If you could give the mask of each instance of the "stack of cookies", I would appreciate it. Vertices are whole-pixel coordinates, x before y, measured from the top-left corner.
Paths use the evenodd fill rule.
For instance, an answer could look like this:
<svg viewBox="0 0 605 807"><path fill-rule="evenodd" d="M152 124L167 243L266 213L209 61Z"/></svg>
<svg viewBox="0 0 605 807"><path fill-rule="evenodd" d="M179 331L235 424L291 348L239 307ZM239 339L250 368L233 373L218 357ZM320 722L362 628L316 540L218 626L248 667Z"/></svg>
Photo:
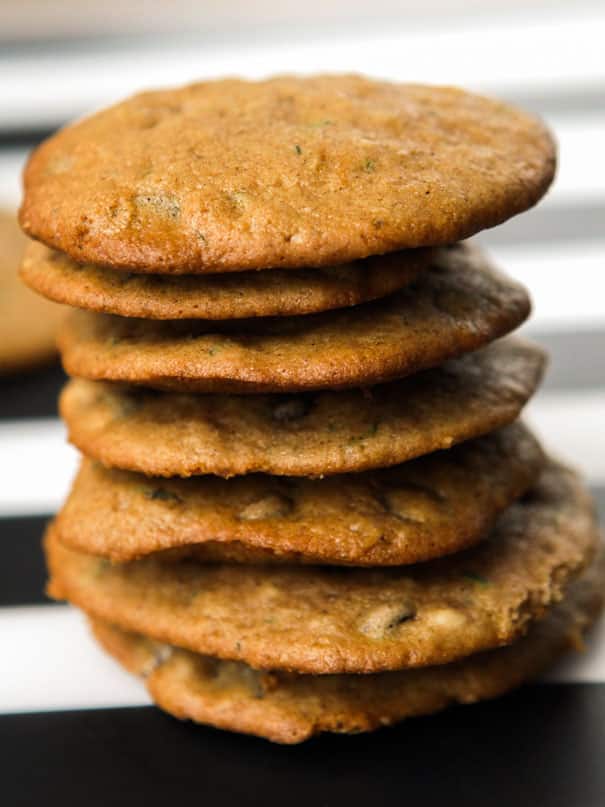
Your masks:
<svg viewBox="0 0 605 807"><path fill-rule="evenodd" d="M599 611L605 575L590 498L574 473L546 457L518 416L540 381L545 358L538 348L508 336L528 315L531 306L523 288L494 269L479 249L460 241L532 206L548 188L554 173L554 145L542 125L517 109L455 89L378 83L354 75L245 81L229 80L142 94L61 131L37 149L27 165L21 223L33 241L21 270L26 283L47 297L75 307L59 339L64 366L72 378L61 396L61 413L84 459L70 495L46 537L51 593L86 611L98 641L127 668L143 676L156 703L176 716L293 744L321 731L359 732L462 702L495 696L534 676L579 637Z"/></svg>

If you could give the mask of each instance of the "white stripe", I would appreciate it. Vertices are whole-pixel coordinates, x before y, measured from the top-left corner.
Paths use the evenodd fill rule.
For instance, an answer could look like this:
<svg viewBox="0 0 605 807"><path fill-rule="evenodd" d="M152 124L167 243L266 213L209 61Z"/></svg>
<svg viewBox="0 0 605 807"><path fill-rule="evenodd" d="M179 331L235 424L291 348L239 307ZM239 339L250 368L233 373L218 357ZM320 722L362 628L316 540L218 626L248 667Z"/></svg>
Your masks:
<svg viewBox="0 0 605 807"><path fill-rule="evenodd" d="M0 204L6 206L17 207L20 202L22 193L21 184L21 172L29 151L28 149L12 147L10 148L0 148Z"/></svg>
<svg viewBox="0 0 605 807"><path fill-rule="evenodd" d="M531 296L533 305L532 317L524 327L528 330L564 330L571 331L605 326L605 237L602 241L555 244L551 246L547 243L518 247L494 245L489 251L498 266L505 272L525 284Z"/></svg>
<svg viewBox="0 0 605 807"><path fill-rule="evenodd" d="M67 494L77 463L77 453L66 444L64 428L58 419L42 419L37 421L10 421L0 424L0 450L3 460L0 470L0 516L48 514L56 511ZM603 423L605 408L605 388L583 392L557 392L541 393L526 407L526 419L552 452L582 470L590 483L605 485L605 429Z"/></svg>
<svg viewBox="0 0 605 807"><path fill-rule="evenodd" d="M81 614L69 607L58 605L0 609L0 645L2 649L2 684L0 688L0 713L139 705L149 703L143 683L128 674L97 648L92 639Z"/></svg>
<svg viewBox="0 0 605 807"><path fill-rule="evenodd" d="M524 418L542 440L546 449L558 458L580 470L591 485L605 485L605 429L603 424L605 411L605 386L602 390L583 393L575 392L540 393L526 407Z"/></svg>
<svg viewBox="0 0 605 807"><path fill-rule="evenodd" d="M546 197L544 204L548 205L562 203L568 203L575 200L586 200L603 199L605 192L605 163L597 157L602 151L602 145L605 139L605 117L601 108L598 114L568 117L550 116L547 121L555 135L558 146L558 166L556 180L553 188Z"/></svg>
<svg viewBox="0 0 605 807"><path fill-rule="evenodd" d="M31 515L53 513L67 494L71 480L76 469L78 458L77 452L66 443L64 425L56 418L0 422L0 455L2 459L0 466L0 515Z"/></svg>
<svg viewBox="0 0 605 807"><path fill-rule="evenodd" d="M11 713L145 705L150 702L142 682L124 671L96 646L81 614L69 606L57 605L0 609L0 644L3 650L2 685L0 689L0 713ZM602 622L591 636L588 653L569 658L548 676L548 680L569 683L590 681L605 682L605 623Z"/></svg>

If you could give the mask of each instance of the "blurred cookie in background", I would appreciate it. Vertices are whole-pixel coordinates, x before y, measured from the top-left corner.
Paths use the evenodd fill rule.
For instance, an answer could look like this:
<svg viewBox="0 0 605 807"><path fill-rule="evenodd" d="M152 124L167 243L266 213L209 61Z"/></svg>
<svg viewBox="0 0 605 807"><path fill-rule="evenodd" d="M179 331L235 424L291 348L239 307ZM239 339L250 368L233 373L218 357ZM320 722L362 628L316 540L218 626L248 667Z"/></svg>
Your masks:
<svg viewBox="0 0 605 807"><path fill-rule="evenodd" d="M28 289L19 278L18 271L27 241L18 226L15 212L0 208L0 374L18 371L52 360L56 355L55 339L58 326L64 312L63 307L45 300Z"/></svg>

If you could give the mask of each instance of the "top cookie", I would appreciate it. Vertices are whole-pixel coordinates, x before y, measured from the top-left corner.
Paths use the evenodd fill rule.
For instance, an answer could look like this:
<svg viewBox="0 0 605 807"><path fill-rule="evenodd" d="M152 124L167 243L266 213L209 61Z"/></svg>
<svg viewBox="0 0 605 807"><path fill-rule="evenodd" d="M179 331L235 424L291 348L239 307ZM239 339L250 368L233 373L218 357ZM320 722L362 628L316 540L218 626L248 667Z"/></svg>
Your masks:
<svg viewBox="0 0 605 807"><path fill-rule="evenodd" d="M536 119L507 105L452 88L376 82L356 75L303 77L283 76L260 82L229 80L200 83L177 89L143 93L62 130L35 151L26 168L21 223L28 234L76 259L140 272L209 273L261 268L329 265L399 249L455 242L499 223L533 205L544 194L555 172L555 145L545 128Z"/></svg>

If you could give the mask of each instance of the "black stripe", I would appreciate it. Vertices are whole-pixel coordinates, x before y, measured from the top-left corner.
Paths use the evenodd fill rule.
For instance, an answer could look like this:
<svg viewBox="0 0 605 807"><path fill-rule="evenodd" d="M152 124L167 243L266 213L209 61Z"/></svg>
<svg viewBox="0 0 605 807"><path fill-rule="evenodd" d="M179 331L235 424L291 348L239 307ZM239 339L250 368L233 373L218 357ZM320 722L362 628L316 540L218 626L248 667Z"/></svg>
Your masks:
<svg viewBox="0 0 605 807"><path fill-rule="evenodd" d="M38 605L50 602L44 593L46 574L41 545L42 535L50 516L30 517L0 518L0 542L3 548L3 561L0 567L0 606ZM592 487L600 517L601 523L605 525L605 486Z"/></svg>
<svg viewBox="0 0 605 807"><path fill-rule="evenodd" d="M0 377L0 419L26 418L52 416L57 414L57 397L66 377L57 362L51 366L24 373L9 375Z"/></svg>
<svg viewBox="0 0 605 807"><path fill-rule="evenodd" d="M549 353L549 362L542 389L550 391L564 390L571 391L580 391L601 388L605 391L605 328L566 332L548 331L530 331L528 338L543 346Z"/></svg>
<svg viewBox="0 0 605 807"><path fill-rule="evenodd" d="M480 232L475 239L488 247L501 246L522 246L534 244L553 243L557 244L573 241L600 240L605 255L605 199L599 201L578 203L573 205L562 204L538 206L521 215L515 217L492 229ZM573 264L569 269L573 273Z"/></svg>
<svg viewBox="0 0 605 807"><path fill-rule="evenodd" d="M46 139L54 134L57 127L41 126L32 126L34 127L9 129L0 130L0 148L33 148Z"/></svg>
<svg viewBox="0 0 605 807"><path fill-rule="evenodd" d="M38 805L86 805L90 807L148 807L202 803L216 807L279 806L357 807L401 805L428 807L511 807L601 807L605 802L605 685L535 685L493 702L454 708L433 717L414 719L374 734L343 737L325 736L298 747L279 747L257 739L179 722L150 707L0 716L0 736L3 803L15 807Z"/></svg>
<svg viewBox="0 0 605 807"><path fill-rule="evenodd" d="M36 604L44 604L51 601L44 594L46 571L41 544L41 540L48 517L16 517L0 519L0 544L2 548L2 562L0 566L0 607Z"/></svg>

